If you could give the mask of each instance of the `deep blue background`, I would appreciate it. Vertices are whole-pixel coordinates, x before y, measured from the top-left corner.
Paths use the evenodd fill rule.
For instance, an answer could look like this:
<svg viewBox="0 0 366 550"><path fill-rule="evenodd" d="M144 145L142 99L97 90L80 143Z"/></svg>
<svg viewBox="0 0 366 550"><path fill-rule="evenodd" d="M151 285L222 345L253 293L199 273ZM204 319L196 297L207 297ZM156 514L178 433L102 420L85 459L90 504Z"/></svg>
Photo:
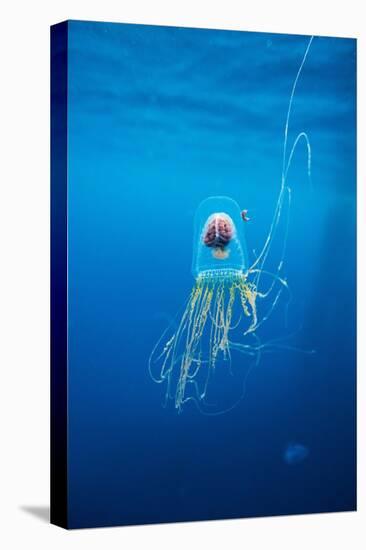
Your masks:
<svg viewBox="0 0 366 550"><path fill-rule="evenodd" d="M193 217L199 202L208 196L223 194L234 198L254 218L245 226L249 254L261 248L269 228L280 183L284 126L292 84L310 37L299 36L79 22L69 22L68 306L69 462L69 520L72 527L348 510L355 509L355 101L356 41L348 39L315 37L298 84L290 125L289 144L302 129L308 133L312 146L312 185L307 181L305 145L296 152L288 182L294 190L285 270L293 296L288 313L289 325L284 328L282 302L262 332L263 339L281 337L296 331L290 343L305 350L316 349L316 355L283 351L266 356L249 377L245 399L232 411L219 417L202 416L190 403L179 416L173 407L162 408L164 388L151 382L147 368L148 357L161 332L184 303L194 282L191 272ZM307 450L296 461L287 460L291 442ZM245 356L234 356L244 367Z"/></svg>

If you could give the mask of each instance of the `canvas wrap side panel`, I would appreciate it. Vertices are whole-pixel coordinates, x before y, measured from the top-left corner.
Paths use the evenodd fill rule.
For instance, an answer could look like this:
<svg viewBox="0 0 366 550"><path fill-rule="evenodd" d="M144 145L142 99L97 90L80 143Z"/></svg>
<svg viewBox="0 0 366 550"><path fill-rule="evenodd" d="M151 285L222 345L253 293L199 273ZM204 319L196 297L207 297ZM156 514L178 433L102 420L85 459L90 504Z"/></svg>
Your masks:
<svg viewBox="0 0 366 550"><path fill-rule="evenodd" d="M68 520L67 501L68 497L67 484L67 91L68 23L64 22L51 27L51 523L67 528Z"/></svg>

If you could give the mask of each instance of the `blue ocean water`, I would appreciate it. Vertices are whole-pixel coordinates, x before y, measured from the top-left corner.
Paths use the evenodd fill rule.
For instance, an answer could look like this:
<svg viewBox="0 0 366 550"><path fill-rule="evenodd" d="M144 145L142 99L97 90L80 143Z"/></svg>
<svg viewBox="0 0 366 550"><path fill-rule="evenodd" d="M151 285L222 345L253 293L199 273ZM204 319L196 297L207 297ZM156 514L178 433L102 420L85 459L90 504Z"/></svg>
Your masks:
<svg viewBox="0 0 366 550"><path fill-rule="evenodd" d="M291 302L280 301L262 331L263 341L278 338L301 351L282 349L264 356L248 377L244 399L225 415L205 416L190 402L179 415L172 402L163 408L165 388L149 378L148 359L157 339L186 302L192 287L193 217L202 199L219 194L233 198L252 218L244 227L248 255L254 259L268 235L280 187L285 124L293 83L310 39L304 36L97 23L69 22L68 117L68 382L69 522L75 527L355 510L356 503L355 361L355 252L356 196L355 143L356 40L314 37L294 94L288 133L289 147L299 132L305 131L311 143L311 182L308 177L306 143L299 144L287 178L292 194L284 269L291 293ZM270 253L273 266L281 253L281 232ZM232 359L244 373L246 357L239 355Z"/></svg>

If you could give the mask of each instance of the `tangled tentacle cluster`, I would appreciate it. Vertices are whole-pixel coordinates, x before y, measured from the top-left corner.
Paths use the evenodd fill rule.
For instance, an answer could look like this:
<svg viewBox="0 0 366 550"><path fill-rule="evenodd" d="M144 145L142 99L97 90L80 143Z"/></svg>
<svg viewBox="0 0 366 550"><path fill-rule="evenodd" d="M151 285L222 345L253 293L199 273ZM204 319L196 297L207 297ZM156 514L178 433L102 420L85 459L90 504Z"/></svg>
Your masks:
<svg viewBox="0 0 366 550"><path fill-rule="evenodd" d="M151 358L150 367L155 363L161 361L161 366L157 381L167 380L167 398L172 397L175 401L175 407L180 411L187 398L186 393L186 386L189 381L195 381L197 374L205 368L205 375L201 387L196 386L196 397L200 400L204 399L211 372L215 367L220 353L225 361L230 358L230 332L234 327L232 321L234 308L238 304L243 314L249 319L245 334L254 331L257 322L256 303L257 294L254 285L248 282L244 274L233 270L218 275L213 272L205 272L198 277L194 286L177 330L173 336L163 345L163 350L156 358L154 353ZM172 391L172 379L175 373L177 378L176 389ZM202 350L203 338L207 344L208 352L204 354Z"/></svg>

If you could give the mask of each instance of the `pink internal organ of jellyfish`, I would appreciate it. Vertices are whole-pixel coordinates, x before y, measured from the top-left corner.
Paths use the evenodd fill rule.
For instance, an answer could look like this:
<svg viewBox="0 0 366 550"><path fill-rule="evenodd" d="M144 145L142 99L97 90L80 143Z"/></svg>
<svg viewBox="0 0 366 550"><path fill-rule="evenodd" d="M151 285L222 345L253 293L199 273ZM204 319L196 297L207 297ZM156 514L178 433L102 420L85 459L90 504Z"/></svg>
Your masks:
<svg viewBox="0 0 366 550"><path fill-rule="evenodd" d="M222 214L215 214L208 220L203 240L204 244L208 247L212 248L212 254L217 259L225 259L229 256L229 251L225 249L230 242L234 234L233 224L230 218Z"/></svg>

